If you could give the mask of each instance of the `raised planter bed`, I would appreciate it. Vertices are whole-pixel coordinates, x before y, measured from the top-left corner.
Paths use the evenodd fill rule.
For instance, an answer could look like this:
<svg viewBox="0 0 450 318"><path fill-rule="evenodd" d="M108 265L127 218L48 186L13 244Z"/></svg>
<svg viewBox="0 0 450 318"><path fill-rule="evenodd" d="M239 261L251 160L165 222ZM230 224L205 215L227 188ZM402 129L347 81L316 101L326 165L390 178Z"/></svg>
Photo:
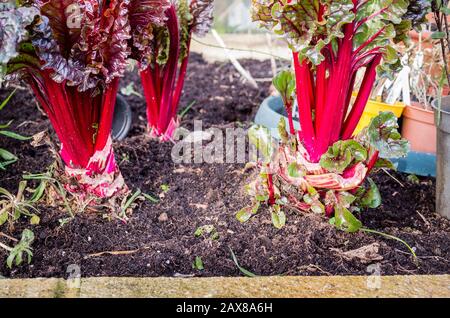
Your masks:
<svg viewBox="0 0 450 318"><path fill-rule="evenodd" d="M133 125L128 138L116 144L117 160L129 186L157 196L162 194L161 185L169 185L169 190L156 205L146 201L138 206L128 222L109 221L85 211L61 227L59 220L69 217L67 213L44 205L39 206L42 222L32 228L36 237L32 264L8 269L5 264L6 251L0 250L0 274L8 278L51 277L67 277L67 267L72 264L80 266L82 277L99 276L234 276L242 275L231 258L229 248L235 252L241 266L258 275L298 275L302 276L369 275L368 265L380 264L381 275L450 274L450 222L435 214L435 178L420 178L419 183L411 183L405 174L394 173L395 179L383 173L374 176L382 192L383 204L379 209L363 211L359 217L367 227L398 236L417 249L418 265L414 262L401 243L376 236L362 233L348 234L338 231L321 216L288 212L286 226L279 231L272 226L268 210L263 209L249 223L241 224L236 220L235 213L249 202L242 188L252 176L252 171L243 172L244 164L174 164L171 159L172 144L153 141L144 136L146 126L144 101L135 96L127 97L134 114ZM181 108L195 100L196 104L184 117L183 126L191 129L193 119L203 120L203 128L217 127L223 131L231 127L248 127L258 107L265 97L269 83L263 85L257 90L237 85L238 73L227 63L207 63L198 55L193 55ZM13 150L21 159L5 172L0 172L0 184L14 192L24 172L41 173L52 160L46 147L34 148L25 142L5 140L4 147ZM2 120L15 120L12 128L17 132L30 135L49 128L49 122L35 109L31 93L20 91L3 111ZM379 244L378 258L367 263L357 258L345 258L342 253L371 244ZM256 79L269 77L270 62L242 61ZM220 236L217 240L193 236L199 226L213 224ZM23 228L31 226L23 220L8 234L17 237ZM196 256L201 256L205 270L192 269L192 264ZM122 85L130 81L140 83L136 74L128 74ZM0 98L4 98L8 91L1 91Z"/></svg>
<svg viewBox="0 0 450 318"><path fill-rule="evenodd" d="M30 279L0 280L0 297L79 298L129 298L147 298L151 297L164 298L253 298L285 298L289 297L298 298L314 298L393 297L450 297L450 291L448 287L450 283L450 275L418 276L389 276L379 277L379 286L372 285L373 277L368 281L367 277L362 276L300 277L292 277L226 278L222 277L208 278L119 278L115 277L87 278L80 279L78 286L61 279Z"/></svg>

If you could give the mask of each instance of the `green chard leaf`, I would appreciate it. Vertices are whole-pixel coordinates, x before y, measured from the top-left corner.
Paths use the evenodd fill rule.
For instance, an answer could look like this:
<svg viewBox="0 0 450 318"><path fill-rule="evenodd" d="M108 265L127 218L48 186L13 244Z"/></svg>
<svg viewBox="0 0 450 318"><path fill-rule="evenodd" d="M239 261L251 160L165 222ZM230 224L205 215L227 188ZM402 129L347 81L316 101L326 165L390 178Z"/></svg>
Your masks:
<svg viewBox="0 0 450 318"><path fill-rule="evenodd" d="M7 211L5 210L0 210L0 226L4 224L8 219L9 215Z"/></svg>
<svg viewBox="0 0 450 318"><path fill-rule="evenodd" d="M252 206L248 206L243 208L239 211L237 212L236 217L239 222L243 223L247 222L250 218L258 212L260 205L259 201Z"/></svg>
<svg viewBox="0 0 450 318"><path fill-rule="evenodd" d="M293 178L297 178L301 176L301 173L300 175L297 163L293 162L289 164L287 168L288 176Z"/></svg>
<svg viewBox="0 0 450 318"><path fill-rule="evenodd" d="M381 200L381 195L377 186L374 181L370 178L368 178L369 185L369 189L363 194L359 201L359 206L365 208L377 208L381 205L382 199Z"/></svg>
<svg viewBox="0 0 450 318"><path fill-rule="evenodd" d="M362 225L361 221L360 221L346 208L340 205L335 205L334 225L339 229L349 233L353 233L361 229Z"/></svg>
<svg viewBox="0 0 450 318"><path fill-rule="evenodd" d="M386 76L390 77L393 72L397 70L400 65L399 60L399 53L391 45L402 41L407 44L409 41L408 33L412 27L412 22L407 16L409 0L377 0L375 1L366 1L358 7L356 22L361 24L357 31L354 43L354 48L363 47L359 56L362 56L366 53L374 49L383 55L383 61L385 62L378 67L378 72ZM364 59L360 62L364 63Z"/></svg>
<svg viewBox="0 0 450 318"><path fill-rule="evenodd" d="M383 169L381 168L392 170L396 170L396 168L392 161L383 158L379 158L375 164L374 168L377 169Z"/></svg>
<svg viewBox="0 0 450 318"><path fill-rule="evenodd" d="M399 126L398 125L396 116L391 112L380 112L380 114L374 118L372 120L367 129L362 131L362 139L367 141L371 146L380 152L380 158L386 159L404 157L408 154L410 148L408 140L403 139L398 131Z"/></svg>
<svg viewBox="0 0 450 318"><path fill-rule="evenodd" d="M252 11L252 15L253 21L257 21L264 27L282 36L288 43L293 51L299 52L302 60L306 58L316 65L320 64L324 59L321 50L335 39L345 37L342 31L344 25L353 21L355 16L352 10L353 6L352 0L333 1L334 0L300 0L293 2L289 0L253 0ZM320 16L319 6L323 6L323 14Z"/></svg>
<svg viewBox="0 0 450 318"><path fill-rule="evenodd" d="M288 70L283 70L277 74L273 79L273 84L276 89L277 89L281 96L285 105L288 103L292 103L293 99L293 96L295 92L295 76L292 71Z"/></svg>
<svg viewBox="0 0 450 318"><path fill-rule="evenodd" d="M320 195L317 190L314 187L310 186L306 189L308 193L304 194L303 199L304 202L310 206L310 210L314 213L319 214L323 214L325 211L325 207L323 203L321 201Z"/></svg>
<svg viewBox="0 0 450 318"><path fill-rule="evenodd" d="M367 151L361 144L354 140L348 140L344 141L339 141L334 144L328 150L321 158L320 163L321 166L331 172L341 173L353 163L356 163L364 161L367 159Z"/></svg>
<svg viewBox="0 0 450 318"><path fill-rule="evenodd" d="M337 197L338 203L347 208L350 207L357 198L356 196L350 193L345 191L342 191L337 193Z"/></svg>
<svg viewBox="0 0 450 318"><path fill-rule="evenodd" d="M273 225L278 229L280 229L285 226L286 220L286 216L284 212L282 211L280 206L278 205L273 205L271 208L271 216Z"/></svg>

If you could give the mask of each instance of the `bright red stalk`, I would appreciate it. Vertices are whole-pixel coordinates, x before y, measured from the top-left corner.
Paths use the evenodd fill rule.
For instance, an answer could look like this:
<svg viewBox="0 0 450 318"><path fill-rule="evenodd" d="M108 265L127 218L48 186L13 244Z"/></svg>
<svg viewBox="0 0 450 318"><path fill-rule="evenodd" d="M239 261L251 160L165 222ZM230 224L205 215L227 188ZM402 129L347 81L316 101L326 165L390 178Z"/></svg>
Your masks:
<svg viewBox="0 0 450 318"><path fill-rule="evenodd" d="M169 57L166 65L164 74L159 118L157 127L160 134L164 134L165 130L169 125L171 115L173 106L172 103L173 99L172 94L176 80L178 63L180 51L180 39L178 19L176 13L176 8L173 6L167 10L167 15L168 19L167 24L170 37L169 52Z"/></svg>
<svg viewBox="0 0 450 318"><path fill-rule="evenodd" d="M275 203L275 194L273 182L273 175L271 174L269 174L267 175L268 181L269 198L268 203L270 205L274 205Z"/></svg>
<svg viewBox="0 0 450 318"><path fill-rule="evenodd" d="M344 115L347 116L349 108L351 103L351 99L353 95L354 86L355 84L357 72L353 72L352 79L351 79L344 107Z"/></svg>
<svg viewBox="0 0 450 318"><path fill-rule="evenodd" d="M95 150L98 151L103 150L111 134L112 125L114 112L114 107L116 102L116 98L119 86L119 79L115 78L105 92L103 98L98 126L98 131L97 135L95 139Z"/></svg>
<svg viewBox="0 0 450 318"><path fill-rule="evenodd" d="M162 141L171 139L178 122L177 115L178 107L182 93L189 59L189 55L190 37L187 43L187 55L179 62L181 43L180 27L175 6L171 6L166 12L167 20L165 24L168 30L170 41L168 59L165 65L159 65L157 61L140 73L147 104L147 115L149 128L153 136L160 137ZM154 49L157 53L158 48Z"/></svg>
<svg viewBox="0 0 450 318"><path fill-rule="evenodd" d="M382 56L379 54L373 59L367 67L365 75L362 83L357 97L351 111L346 120L343 127L341 135L343 140L351 138L352 135L358 124L367 103L369 99L374 83L376 79L376 67L380 64Z"/></svg>
<svg viewBox="0 0 450 318"><path fill-rule="evenodd" d="M333 70L330 77L329 82L327 96L325 106L323 112L325 115L320 117L320 123L317 125L322 128L317 132L316 154L312 159L315 163L320 160L320 156L327 151L330 146L339 139L340 128L344 117L345 103L347 99L347 94L352 75L353 41L353 24L347 24L345 27L345 36L340 45L337 58L333 66Z"/></svg>
<svg viewBox="0 0 450 318"><path fill-rule="evenodd" d="M291 135L295 135L296 133L294 125L293 116L293 107L292 102L288 101L287 101L285 106L287 114L288 119L289 129Z"/></svg>
<svg viewBox="0 0 450 318"><path fill-rule="evenodd" d="M76 87L66 85L65 81L57 83L50 77L51 71L46 70L38 72L31 71L28 81L37 99L48 116L61 144L61 156L66 166L66 172L69 176L77 178L80 184L78 188L68 185L68 191L90 193L102 198L109 197L126 188L121 177L112 152L110 132L112 124L114 108L118 87L118 78L114 80L103 93L93 95L93 89L80 93Z"/></svg>
<svg viewBox="0 0 450 318"><path fill-rule="evenodd" d="M165 0L146 0L148 1L134 1L138 4L144 2L146 7L161 9L166 19L159 19L154 28L152 23L152 33L148 34L148 24L131 23L132 32L138 35L133 41L138 50L131 55L140 63L141 68L146 70L140 72L147 103L148 126L151 136L160 138L161 142L171 140L179 124L178 109L182 93L189 60L190 47L192 34L203 36L208 32L213 22L213 14L214 0L195 0L182 2ZM161 48L167 54L161 64ZM158 6L157 2L169 3L169 7ZM140 9L137 5L134 11L140 17Z"/></svg>
<svg viewBox="0 0 450 318"><path fill-rule="evenodd" d="M173 98L173 102L172 102L174 106L172 114L171 113L172 118L176 117L176 114L177 110L181 97L186 75L189 58L190 50L191 38L189 35L189 38L187 42L187 50L186 55L182 60L180 68L176 85L175 92Z"/></svg>
<svg viewBox="0 0 450 318"><path fill-rule="evenodd" d="M373 169L375 165L378 160L379 156L379 152L377 151L376 150L370 159L367 165L368 172L366 173L370 173L372 169Z"/></svg>
<svg viewBox="0 0 450 318"><path fill-rule="evenodd" d="M312 117L312 105L313 97L310 72L311 72L309 64L306 60L300 62L298 52L293 53L296 82L297 102L298 102L300 122L301 127L300 138L303 142L305 147L311 158L315 158L316 154L314 145L315 141L315 134Z"/></svg>
<svg viewBox="0 0 450 318"><path fill-rule="evenodd" d="M327 72L328 66L328 61L326 60L317 66L316 74L315 97L315 130L316 132L320 130L320 126L321 118L323 115L326 99L328 88Z"/></svg>
<svg viewBox="0 0 450 318"><path fill-rule="evenodd" d="M159 101L157 97L155 86L153 77L149 66L146 70L141 71L140 75L147 106L147 118L151 127L156 127L159 110Z"/></svg>

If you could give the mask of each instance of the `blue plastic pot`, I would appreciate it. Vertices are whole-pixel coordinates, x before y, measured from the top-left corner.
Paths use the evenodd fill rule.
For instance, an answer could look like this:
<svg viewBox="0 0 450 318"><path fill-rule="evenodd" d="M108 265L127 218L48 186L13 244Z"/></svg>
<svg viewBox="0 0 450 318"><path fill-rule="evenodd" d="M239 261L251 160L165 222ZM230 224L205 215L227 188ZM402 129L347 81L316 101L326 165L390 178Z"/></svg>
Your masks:
<svg viewBox="0 0 450 318"><path fill-rule="evenodd" d="M125 139L129 132L131 128L132 120L132 112L130 106L124 97L119 94L118 93L115 106L113 122L112 127L112 138L119 141Z"/></svg>
<svg viewBox="0 0 450 318"><path fill-rule="evenodd" d="M406 158L394 159L392 160L398 171L410 174L421 176L432 177L436 177L436 156L435 154L410 151Z"/></svg>
<svg viewBox="0 0 450 318"><path fill-rule="evenodd" d="M270 96L263 101L256 115L254 122L256 124L264 126L272 130L272 136L278 139L279 135L277 130L278 124L281 118L285 118L286 124L288 121L287 114L281 97L277 96ZM295 103L293 112L294 114L294 125L295 129L300 130L297 108Z"/></svg>
<svg viewBox="0 0 450 318"><path fill-rule="evenodd" d="M406 158L392 160L397 167L398 171L421 176L429 176L436 177L436 155L432 154L416 152L410 152ZM288 118L281 97L277 96L272 96L265 99L260 106L255 118L255 124L262 125L270 129L274 138L279 138L277 128L280 118L284 118L287 122ZM294 127L299 130L300 128L298 117L297 107L294 105Z"/></svg>

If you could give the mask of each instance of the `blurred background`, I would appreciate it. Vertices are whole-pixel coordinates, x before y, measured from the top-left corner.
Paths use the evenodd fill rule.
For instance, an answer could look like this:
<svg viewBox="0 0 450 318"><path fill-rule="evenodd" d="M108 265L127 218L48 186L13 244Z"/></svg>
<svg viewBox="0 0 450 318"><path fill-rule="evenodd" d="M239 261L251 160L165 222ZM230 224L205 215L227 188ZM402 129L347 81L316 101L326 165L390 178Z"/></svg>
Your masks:
<svg viewBox="0 0 450 318"><path fill-rule="evenodd" d="M218 32L223 33L247 33L258 32L258 26L251 21L251 16L250 12L251 0L218 0L215 4L215 28Z"/></svg>
<svg viewBox="0 0 450 318"><path fill-rule="evenodd" d="M273 58L282 60L289 59L291 54L285 44L274 36L264 30L259 28L257 23L252 22L251 15L251 0L215 0L215 16L214 29L232 54L236 59L251 58L261 60L265 60ZM194 38L192 45L192 50L203 54L204 58L209 61L224 60L228 59L227 53L223 49L217 38L210 32L205 38Z"/></svg>

